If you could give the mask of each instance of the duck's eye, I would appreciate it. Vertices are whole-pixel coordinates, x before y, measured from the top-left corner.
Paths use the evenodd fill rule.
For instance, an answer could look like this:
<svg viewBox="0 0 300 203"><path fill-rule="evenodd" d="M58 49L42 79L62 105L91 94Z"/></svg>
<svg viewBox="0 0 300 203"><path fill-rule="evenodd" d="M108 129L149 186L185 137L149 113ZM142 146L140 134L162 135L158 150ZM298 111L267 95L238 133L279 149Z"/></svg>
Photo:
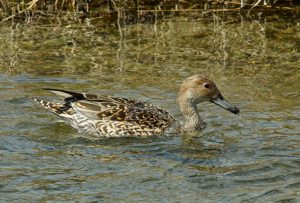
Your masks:
<svg viewBox="0 0 300 203"><path fill-rule="evenodd" d="M202 86L208 89L210 88L210 84L206 83Z"/></svg>

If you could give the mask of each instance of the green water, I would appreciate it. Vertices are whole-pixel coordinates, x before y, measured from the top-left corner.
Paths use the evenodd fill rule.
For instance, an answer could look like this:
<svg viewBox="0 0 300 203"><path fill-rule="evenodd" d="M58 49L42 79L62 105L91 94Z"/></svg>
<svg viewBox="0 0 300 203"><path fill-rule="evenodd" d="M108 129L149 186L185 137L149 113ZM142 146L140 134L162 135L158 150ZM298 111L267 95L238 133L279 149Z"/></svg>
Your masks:
<svg viewBox="0 0 300 203"><path fill-rule="evenodd" d="M171 20L160 20L152 24L138 24L121 27L92 24L60 24L55 21L48 24L34 24L2 25L0 32L0 111L0 202L277 202L300 202L300 22L278 22L256 21L227 24L218 19L209 23L198 21L187 21L183 18L175 18ZM95 139L86 138L54 116L33 103L29 98L35 96L50 100L59 100L56 96L40 89L44 87L60 88L85 92L134 98L161 106L180 119L181 115L176 105L176 94L178 86L183 79L194 74L203 74L214 80L225 98L240 108L242 121L236 116L212 104L199 105L200 112L208 127L201 132L170 137L149 138Z"/></svg>

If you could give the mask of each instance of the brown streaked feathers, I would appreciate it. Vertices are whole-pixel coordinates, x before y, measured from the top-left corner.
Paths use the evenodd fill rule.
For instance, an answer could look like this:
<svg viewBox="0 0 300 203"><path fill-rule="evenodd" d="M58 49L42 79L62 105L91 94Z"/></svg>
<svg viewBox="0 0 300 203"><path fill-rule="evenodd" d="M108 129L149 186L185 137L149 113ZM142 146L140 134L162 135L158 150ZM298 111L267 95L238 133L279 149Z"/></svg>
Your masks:
<svg viewBox="0 0 300 203"><path fill-rule="evenodd" d="M186 132L204 129L205 125L197 109L197 104L204 102L211 102L235 114L239 114L239 109L227 102L219 91L215 83L207 78L200 75L193 75L184 80L180 87L178 94L177 103L183 116L183 121L180 125L171 114L164 110L156 106L133 99L121 98L80 93L57 89L45 89L65 98L63 103L55 103L48 102L38 99L33 99L38 103L51 112L62 118L75 128L83 132L99 137L143 136L164 135L179 132Z"/></svg>
<svg viewBox="0 0 300 203"><path fill-rule="evenodd" d="M132 99L112 97L89 94L84 94L57 89L46 89L66 98L64 103L55 104L37 99L33 99L38 103L51 112L63 118L73 126L77 125L76 129L83 131L82 129L85 124L84 122L74 124L74 119L79 119L71 115L79 114L89 120L89 123L92 123L98 136L117 136L141 136L156 135L160 134L175 121L174 117L164 110L150 104L143 103L137 100Z"/></svg>

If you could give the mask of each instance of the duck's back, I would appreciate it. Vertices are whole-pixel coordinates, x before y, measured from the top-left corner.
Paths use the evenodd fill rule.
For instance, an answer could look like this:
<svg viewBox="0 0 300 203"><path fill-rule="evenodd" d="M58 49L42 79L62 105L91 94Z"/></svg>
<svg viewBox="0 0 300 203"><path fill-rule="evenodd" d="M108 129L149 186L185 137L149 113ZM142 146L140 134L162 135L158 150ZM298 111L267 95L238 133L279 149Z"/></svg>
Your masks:
<svg viewBox="0 0 300 203"><path fill-rule="evenodd" d="M166 111L156 106L141 102L137 100L124 98L111 97L88 94L77 93L58 89L47 89L65 98L63 103L59 103L55 104L37 99L34 100L44 107L65 120L80 131L98 136L105 137L137 136L143 136L160 135L164 133L175 121L174 117Z"/></svg>

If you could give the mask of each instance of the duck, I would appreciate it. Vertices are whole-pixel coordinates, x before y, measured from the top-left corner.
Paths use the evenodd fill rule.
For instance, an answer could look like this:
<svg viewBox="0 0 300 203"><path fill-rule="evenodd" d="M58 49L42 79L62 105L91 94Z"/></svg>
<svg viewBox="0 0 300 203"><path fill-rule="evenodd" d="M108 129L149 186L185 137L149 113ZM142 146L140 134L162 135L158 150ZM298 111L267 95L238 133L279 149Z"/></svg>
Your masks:
<svg viewBox="0 0 300 203"><path fill-rule="evenodd" d="M211 102L225 109L234 114L239 114L240 110L235 106L226 101L213 81L204 76L198 75L194 75L185 79L180 86L178 93L177 102L178 106L183 118L181 122L167 111L155 105L140 101L135 99L98 95L86 93L79 93L60 89L48 88L42 88L54 93L59 96L64 98L63 102L58 103L50 102L37 98L32 99L47 110L61 118L80 132L97 137L142 137L168 135L179 133L198 131L202 130L206 125L199 114L197 105L204 102Z"/></svg>

